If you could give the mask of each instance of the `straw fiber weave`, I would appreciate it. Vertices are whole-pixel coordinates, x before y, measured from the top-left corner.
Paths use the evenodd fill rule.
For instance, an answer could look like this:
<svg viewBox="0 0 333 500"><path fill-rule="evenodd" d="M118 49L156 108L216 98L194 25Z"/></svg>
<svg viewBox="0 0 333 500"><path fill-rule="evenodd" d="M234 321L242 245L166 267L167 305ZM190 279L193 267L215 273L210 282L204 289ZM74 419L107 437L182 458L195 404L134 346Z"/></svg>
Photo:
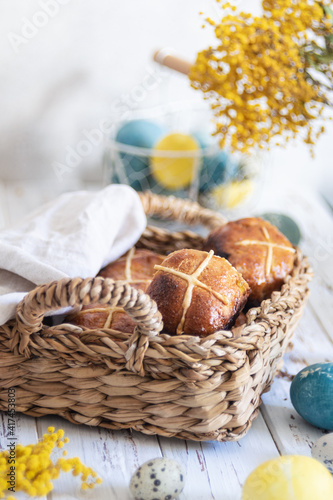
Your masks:
<svg viewBox="0 0 333 500"><path fill-rule="evenodd" d="M307 261L297 248L294 269L279 292L275 292L257 308L250 309L245 324L230 331L220 331L205 338L161 334L162 320L155 303L144 293L120 282L102 278L80 279L65 279L38 287L28 294L18 307L16 319L0 327L0 410L7 411L8 388L13 387L16 393L16 411L37 417L52 414L59 415L74 423L118 429L130 428L146 433L196 440L237 440L245 434L258 413L262 393L268 390L305 305L311 273ZM132 336L109 329L92 330L68 324L50 327L43 323L44 313L66 307L97 303L122 306L138 325ZM226 222L224 218L192 202L144 193L141 198L145 213L190 224L200 224L212 229ZM138 246L166 253L171 250L182 248L200 248L203 238L189 231L171 233L163 229L148 227L142 236Z"/></svg>

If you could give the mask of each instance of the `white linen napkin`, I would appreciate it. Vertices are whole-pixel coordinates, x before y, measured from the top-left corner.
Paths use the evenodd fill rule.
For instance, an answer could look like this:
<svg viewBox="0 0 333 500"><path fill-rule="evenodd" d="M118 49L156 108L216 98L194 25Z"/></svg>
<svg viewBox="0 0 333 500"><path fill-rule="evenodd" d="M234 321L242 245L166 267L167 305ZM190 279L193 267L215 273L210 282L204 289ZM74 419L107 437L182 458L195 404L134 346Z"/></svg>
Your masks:
<svg viewBox="0 0 333 500"><path fill-rule="evenodd" d="M146 218L138 194L131 188L124 185L111 185L98 192L79 191L64 194L40 208L18 225L0 232L0 326L15 316L15 307L25 294L36 286L66 277L94 277L102 267L121 256L137 242L146 226Z"/></svg>

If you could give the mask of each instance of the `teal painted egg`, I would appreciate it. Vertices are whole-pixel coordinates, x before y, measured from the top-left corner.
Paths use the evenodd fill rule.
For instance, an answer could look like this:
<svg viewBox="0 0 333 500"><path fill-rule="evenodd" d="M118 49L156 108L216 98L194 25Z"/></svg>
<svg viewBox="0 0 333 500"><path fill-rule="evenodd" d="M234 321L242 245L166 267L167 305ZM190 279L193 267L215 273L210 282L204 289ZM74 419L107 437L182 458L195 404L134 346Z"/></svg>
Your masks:
<svg viewBox="0 0 333 500"><path fill-rule="evenodd" d="M164 128L158 124L151 121L141 119L125 122L119 129L115 138L116 142L125 145L139 148L152 149L156 143L165 132ZM119 146L120 153L119 154L128 182L133 188L139 191L152 188L156 183L150 172L149 163L149 156L144 152L131 153L121 150L121 146ZM115 170L115 174L111 181L120 183L121 177Z"/></svg>
<svg viewBox="0 0 333 500"><path fill-rule="evenodd" d="M228 160L228 155L222 151L218 153L213 155L204 155L202 166L200 173L199 191L203 193L223 183L225 179L226 175L226 171Z"/></svg>
<svg viewBox="0 0 333 500"><path fill-rule="evenodd" d="M333 430L333 363L317 363L305 368L298 373L291 384L290 393L292 403L298 413L307 421L314 426L328 430Z"/></svg>
<svg viewBox="0 0 333 500"><path fill-rule="evenodd" d="M219 149L210 135L198 132L193 134L203 151L202 164L200 172L199 189L200 193L204 193L225 182L234 178L238 171L238 164L224 151Z"/></svg>
<svg viewBox="0 0 333 500"><path fill-rule="evenodd" d="M269 213L271 212L260 215L260 217L274 225L286 236L293 245L298 245L301 239L301 233L299 228L296 222L290 217L283 214L275 213Z"/></svg>
<svg viewBox="0 0 333 500"><path fill-rule="evenodd" d="M116 135L116 141L127 145L151 149L158 140L165 132L164 128L158 124L147 120L139 119L126 122L120 127Z"/></svg>

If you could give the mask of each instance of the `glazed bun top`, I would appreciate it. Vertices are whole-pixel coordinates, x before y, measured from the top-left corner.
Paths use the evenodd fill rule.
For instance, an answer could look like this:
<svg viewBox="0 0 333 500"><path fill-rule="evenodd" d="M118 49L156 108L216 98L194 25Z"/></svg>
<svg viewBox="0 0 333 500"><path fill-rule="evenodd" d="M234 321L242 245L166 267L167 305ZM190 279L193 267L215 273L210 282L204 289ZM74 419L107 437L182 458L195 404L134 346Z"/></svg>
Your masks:
<svg viewBox="0 0 333 500"><path fill-rule="evenodd" d="M260 218L245 218L230 222L223 226L214 230L208 237L204 245L204 250L208 251L212 249L216 254L225 258L240 272L251 288L251 292L249 302L256 305L271 295L272 291L280 289L286 276L292 271L294 262L295 250L289 241L276 227Z"/></svg>
<svg viewBox="0 0 333 500"><path fill-rule="evenodd" d="M164 332L171 334L184 334L205 336L227 327L233 322L235 317L244 305L249 293L249 287L238 272L234 269L228 261L222 258L215 256L213 252L205 252L197 250L184 249L172 253L159 265L155 265L156 273L147 291L151 298L156 301L158 308L162 315L164 324Z"/></svg>
<svg viewBox="0 0 333 500"><path fill-rule="evenodd" d="M148 287L155 272L154 266L162 262L165 257L149 250L141 249L137 250L134 246L124 255L115 261L109 264L100 271L98 275L106 278L110 278L116 281L120 281L133 287L145 291ZM76 311L68 316L66 321L79 327L91 329L110 329L118 333L132 334L136 325L135 321L129 317L121 307L112 307L104 304L91 304L93 305L83 306L80 311Z"/></svg>
<svg viewBox="0 0 333 500"><path fill-rule="evenodd" d="M91 305L83 306L81 310L68 315L65 321L79 327L93 330L98 329L110 329L115 332L133 334L136 325L135 321L126 314L123 308L119 307L113 307L103 304L95 304Z"/></svg>
<svg viewBox="0 0 333 500"><path fill-rule="evenodd" d="M155 272L154 266L161 263L166 257L145 249L137 249L133 247L126 254L115 261L109 264L100 271L98 275L106 278L110 278L127 283L136 288L146 291Z"/></svg>

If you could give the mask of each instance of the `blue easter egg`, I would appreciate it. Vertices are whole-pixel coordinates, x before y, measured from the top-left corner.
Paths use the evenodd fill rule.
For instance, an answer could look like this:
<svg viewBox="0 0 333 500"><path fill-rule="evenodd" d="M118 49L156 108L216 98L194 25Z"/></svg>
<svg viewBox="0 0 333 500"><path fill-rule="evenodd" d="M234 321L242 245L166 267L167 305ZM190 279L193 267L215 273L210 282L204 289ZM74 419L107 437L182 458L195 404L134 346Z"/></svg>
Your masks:
<svg viewBox="0 0 333 500"><path fill-rule="evenodd" d="M158 124L147 120L140 119L126 122L119 129L115 138L116 142L126 145L141 148L152 149L161 136L165 133L165 129ZM133 154L124 152L120 152L120 157L129 183L135 190L142 191L148 189L152 189L156 183L150 172L149 163L149 157L145 154ZM112 179L113 182L120 182L119 176L115 173Z"/></svg>
<svg viewBox="0 0 333 500"><path fill-rule="evenodd" d="M204 156L201 170L200 174L199 189L200 192L205 192L220 184L224 182L227 163L228 161L228 155L222 151L217 154Z"/></svg>
<svg viewBox="0 0 333 500"><path fill-rule="evenodd" d="M139 119L126 122L120 127L116 135L116 141L124 144L149 149L153 147L160 137L164 134L165 130L158 124L147 120Z"/></svg>
<svg viewBox="0 0 333 500"><path fill-rule="evenodd" d="M238 165L225 151L221 150L210 152L207 148L214 146L213 138L207 134L200 132L192 134L199 143L201 148L207 151L203 151L203 159L200 173L199 190L202 193L206 192L223 183L232 179L236 176L238 169Z"/></svg>
<svg viewBox="0 0 333 500"><path fill-rule="evenodd" d="M333 430L333 363L317 363L305 368L298 373L291 384L290 393L292 403L298 413L307 421L314 426L327 430Z"/></svg>

